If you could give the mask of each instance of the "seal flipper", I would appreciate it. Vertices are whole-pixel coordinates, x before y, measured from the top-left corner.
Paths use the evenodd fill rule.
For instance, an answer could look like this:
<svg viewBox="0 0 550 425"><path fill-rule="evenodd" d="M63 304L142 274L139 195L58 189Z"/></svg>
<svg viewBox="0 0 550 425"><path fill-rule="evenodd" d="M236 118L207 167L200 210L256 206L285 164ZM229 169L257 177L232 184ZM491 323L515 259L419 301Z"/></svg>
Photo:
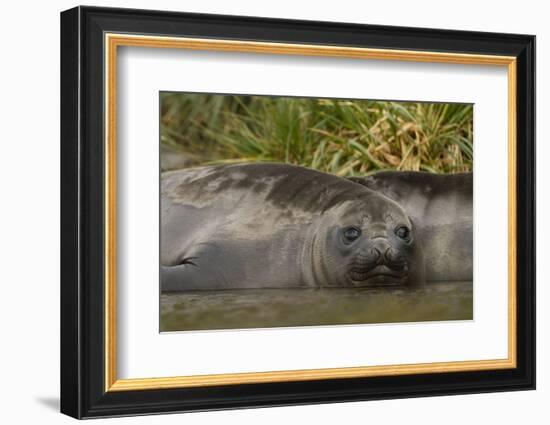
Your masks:
<svg viewBox="0 0 550 425"><path fill-rule="evenodd" d="M167 292L171 292L197 290L205 290L218 289L224 286L217 277L203 268L199 267L195 262L191 260L179 265L171 266L161 266L161 271L160 275L161 281L160 287L162 293Z"/></svg>
<svg viewBox="0 0 550 425"><path fill-rule="evenodd" d="M227 281L222 271L224 267L228 267L225 261L212 255L212 248L203 251L200 256L192 256L184 258L181 263L171 266L165 266L161 265L160 276L160 281L161 293L168 292L202 290L225 289L230 286Z"/></svg>
<svg viewBox="0 0 550 425"><path fill-rule="evenodd" d="M200 277L198 273L198 267L193 264L188 263L174 266L161 266L160 281L161 293L168 292L173 292L187 290L200 289Z"/></svg>

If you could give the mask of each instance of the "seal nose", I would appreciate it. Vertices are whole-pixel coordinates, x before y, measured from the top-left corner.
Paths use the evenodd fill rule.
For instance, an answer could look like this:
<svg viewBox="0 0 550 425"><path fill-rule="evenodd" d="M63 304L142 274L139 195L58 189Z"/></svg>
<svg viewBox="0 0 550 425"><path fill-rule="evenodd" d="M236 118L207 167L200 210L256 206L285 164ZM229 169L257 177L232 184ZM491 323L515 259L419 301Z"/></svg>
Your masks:
<svg viewBox="0 0 550 425"><path fill-rule="evenodd" d="M371 255L376 258L376 265L385 265L392 269L397 270L401 270L406 266L406 261L402 254L394 249L386 238L377 238L372 241Z"/></svg>
<svg viewBox="0 0 550 425"><path fill-rule="evenodd" d="M370 258L371 262L375 264L379 264L380 262L381 256L381 252L376 248L374 247L369 251L368 256Z"/></svg>
<svg viewBox="0 0 550 425"><path fill-rule="evenodd" d="M383 238L377 238L373 240L371 249L374 255L377 259L377 264L382 264L390 260L390 255L391 246L387 240Z"/></svg>
<svg viewBox="0 0 550 425"><path fill-rule="evenodd" d="M362 269L368 271L380 266L385 266L396 271L402 271L406 266L406 260L402 254L393 248L389 241L385 238L379 237L381 238L375 238L369 241L368 245L358 252L355 261L355 265Z"/></svg>

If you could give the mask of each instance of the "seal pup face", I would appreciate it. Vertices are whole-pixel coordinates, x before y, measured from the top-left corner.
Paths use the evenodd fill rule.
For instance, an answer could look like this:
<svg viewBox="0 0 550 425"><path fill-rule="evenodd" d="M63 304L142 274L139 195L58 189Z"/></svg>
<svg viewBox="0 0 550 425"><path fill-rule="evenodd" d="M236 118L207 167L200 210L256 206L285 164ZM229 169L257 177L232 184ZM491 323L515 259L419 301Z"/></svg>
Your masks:
<svg viewBox="0 0 550 425"><path fill-rule="evenodd" d="M414 229L413 223L398 204L381 195L372 195L359 201L349 201L339 206L330 213L332 224L328 228L324 253L324 271L330 286L362 287L379 286L398 286L424 283L424 267L421 251Z"/></svg>

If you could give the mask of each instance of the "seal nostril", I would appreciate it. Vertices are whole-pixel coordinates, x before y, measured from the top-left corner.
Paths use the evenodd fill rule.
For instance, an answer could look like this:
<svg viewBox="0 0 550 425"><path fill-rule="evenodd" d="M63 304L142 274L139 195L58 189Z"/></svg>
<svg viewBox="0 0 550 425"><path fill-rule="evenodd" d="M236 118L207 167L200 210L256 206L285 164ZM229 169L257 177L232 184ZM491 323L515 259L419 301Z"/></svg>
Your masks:
<svg viewBox="0 0 550 425"><path fill-rule="evenodd" d="M392 252L392 248L390 247L388 247L384 254L386 261L391 262L392 262L393 253Z"/></svg>
<svg viewBox="0 0 550 425"><path fill-rule="evenodd" d="M381 257L381 252L376 248L372 248L370 251L370 253L374 262L378 263Z"/></svg>
<svg viewBox="0 0 550 425"><path fill-rule="evenodd" d="M401 270L405 268L406 264L406 262L402 255L401 254L390 247L386 251L384 255L385 261L386 259L386 264L391 268L397 270Z"/></svg>

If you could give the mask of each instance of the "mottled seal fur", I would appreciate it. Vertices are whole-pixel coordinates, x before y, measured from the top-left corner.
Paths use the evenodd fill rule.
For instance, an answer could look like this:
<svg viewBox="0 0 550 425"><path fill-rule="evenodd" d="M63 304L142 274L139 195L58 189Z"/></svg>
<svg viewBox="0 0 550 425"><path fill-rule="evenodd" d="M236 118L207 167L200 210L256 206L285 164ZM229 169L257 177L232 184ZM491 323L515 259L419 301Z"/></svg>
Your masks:
<svg viewBox="0 0 550 425"><path fill-rule="evenodd" d="M426 269L426 281L471 281L473 277L473 173L439 174L423 172L408 172L384 171L365 177L351 177L351 181L361 184L386 196L400 204L417 226L417 234L421 236Z"/></svg>
<svg viewBox="0 0 550 425"><path fill-rule="evenodd" d="M202 167L165 173L162 177L161 200L161 288L163 292L186 290L252 288L327 287L353 287L424 284L424 269L421 246L417 242L415 225L396 202L357 183L332 175L297 166L267 163Z"/></svg>

